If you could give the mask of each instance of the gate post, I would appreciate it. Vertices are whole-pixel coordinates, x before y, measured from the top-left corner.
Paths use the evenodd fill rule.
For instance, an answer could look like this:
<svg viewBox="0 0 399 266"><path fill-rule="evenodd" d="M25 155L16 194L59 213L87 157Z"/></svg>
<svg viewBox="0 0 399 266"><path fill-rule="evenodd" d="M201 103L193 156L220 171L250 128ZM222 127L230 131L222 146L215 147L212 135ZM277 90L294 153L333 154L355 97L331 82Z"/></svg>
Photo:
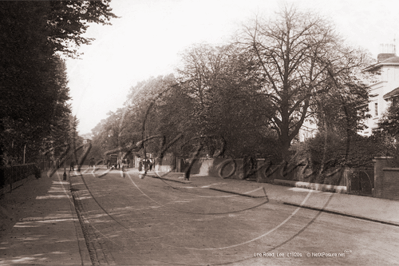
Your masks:
<svg viewBox="0 0 399 266"><path fill-rule="evenodd" d="M374 165L374 180L373 197L377 197L380 198L382 197L383 179L384 172L383 171L384 168L394 167L396 164L393 157L388 156L384 157L375 157L373 161Z"/></svg>

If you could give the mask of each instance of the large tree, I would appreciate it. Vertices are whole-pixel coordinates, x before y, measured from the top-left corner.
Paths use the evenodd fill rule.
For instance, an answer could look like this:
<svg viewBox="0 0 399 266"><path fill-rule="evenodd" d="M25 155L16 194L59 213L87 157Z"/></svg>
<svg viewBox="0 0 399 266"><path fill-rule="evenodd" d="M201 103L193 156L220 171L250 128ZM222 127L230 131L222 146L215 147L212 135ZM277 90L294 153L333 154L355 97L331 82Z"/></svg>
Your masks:
<svg viewBox="0 0 399 266"><path fill-rule="evenodd" d="M224 138L227 144L226 154L233 157L240 157L247 155L263 154L267 148L263 145L269 132L268 123L272 110L267 105L266 101L256 93L262 86L257 77L257 73L253 69L254 63L251 54L244 51L233 44L216 48L210 45L196 45L187 50L183 56L183 66L179 71L179 80L181 84L181 88L191 99L194 109L192 120L192 125L196 127L197 135L216 135ZM212 150L212 145L209 145L208 149Z"/></svg>
<svg viewBox="0 0 399 266"><path fill-rule="evenodd" d="M106 25L110 25L110 20L117 17L112 11L110 4L111 0L91 1L86 0L78 1L71 0L69 1L42 1L49 5L48 7L48 12L45 17L49 33L48 39L53 47L54 51L60 51L65 53L70 56L74 56L77 55L77 48L83 44L90 44L93 39L85 37L83 35L89 27L90 23L94 23Z"/></svg>
<svg viewBox="0 0 399 266"><path fill-rule="evenodd" d="M132 87L125 103L125 107L120 108L115 112L109 112L107 118L102 120L92 131L93 135L93 141L94 145L98 146L103 154L108 151L128 148L145 138L160 133L159 129L162 125L163 117L157 117L158 110L157 106L161 104L162 98L158 97L158 94L168 89L167 80L171 78L161 77L151 78L147 80L143 81ZM171 121L171 117L167 117L168 121Z"/></svg>
<svg viewBox="0 0 399 266"><path fill-rule="evenodd" d="M399 105L398 96L391 101L386 113L383 114L383 116L379 122L379 129L384 133L389 135L397 140L398 140L399 132Z"/></svg>
<svg viewBox="0 0 399 266"><path fill-rule="evenodd" d="M140 82L135 86L131 88L131 91L126 102L126 112L124 119L127 126L123 136L128 134L130 142L134 143L155 135L163 136L167 142L172 139L178 134L184 131L188 135L187 131L191 109L189 98L182 94L176 81L173 75L152 77L147 80ZM145 143L146 152L158 153L160 150L160 138L157 138Z"/></svg>
<svg viewBox="0 0 399 266"><path fill-rule="evenodd" d="M0 158L4 157L3 151L10 152L16 147L16 151L20 151L22 146L26 145L35 151L42 140L59 139L59 132L64 131L70 111L70 106L66 103L70 99L67 84L65 65L60 57L61 53L71 56L76 56L77 47L82 44L88 44L91 40L83 36L90 23L109 24L109 20L115 16L109 7L110 0L101 1L0 1L0 107Z"/></svg>
<svg viewBox="0 0 399 266"><path fill-rule="evenodd" d="M353 80L344 80L349 77L348 72L353 73L363 66L363 55L355 54L342 44L342 39L336 34L332 25L327 21L312 13L300 11L294 7L285 7L271 20L264 20L257 18L251 26L247 26L238 41L241 45L254 55L257 61L258 73L264 87L258 92L268 98L268 102L273 105L275 112L271 120L273 128L277 133L282 152L283 159L289 160L289 149L292 141L297 135L305 120L309 116L311 108L318 96L326 93L331 89L341 90L344 84L349 85Z"/></svg>

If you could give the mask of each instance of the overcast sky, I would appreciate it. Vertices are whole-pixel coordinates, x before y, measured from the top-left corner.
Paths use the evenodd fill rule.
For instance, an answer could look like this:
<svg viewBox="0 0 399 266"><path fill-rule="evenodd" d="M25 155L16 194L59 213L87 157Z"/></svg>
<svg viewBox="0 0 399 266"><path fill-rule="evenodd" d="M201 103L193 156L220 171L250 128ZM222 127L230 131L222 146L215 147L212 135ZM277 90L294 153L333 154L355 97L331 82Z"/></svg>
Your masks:
<svg viewBox="0 0 399 266"><path fill-rule="evenodd" d="M107 117L107 113L123 106L130 88L140 81L148 79L149 77L173 73L180 61L180 54L193 44L204 43L219 45L226 43L235 31L239 30L242 24L247 22L257 14L270 17L286 2L274 0L114 0L110 3L114 13L122 18L112 20L112 26L92 25L85 36L96 39L92 45L81 47L79 51L84 53L80 60L68 59L67 64L70 92L72 99L73 114L80 120L79 130L81 134L89 133L101 120ZM337 31L345 38L350 45L367 49L374 58L380 51L380 44L393 44L394 38L399 39L399 0L298 0L288 2L293 3L300 9L314 11L331 20L335 23Z"/></svg>

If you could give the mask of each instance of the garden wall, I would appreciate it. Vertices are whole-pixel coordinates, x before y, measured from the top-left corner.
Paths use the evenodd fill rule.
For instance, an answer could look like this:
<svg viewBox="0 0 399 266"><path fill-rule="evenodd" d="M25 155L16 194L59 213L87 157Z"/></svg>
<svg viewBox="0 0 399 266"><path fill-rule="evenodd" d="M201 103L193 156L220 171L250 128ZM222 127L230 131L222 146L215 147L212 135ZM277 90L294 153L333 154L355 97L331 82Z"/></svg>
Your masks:
<svg viewBox="0 0 399 266"><path fill-rule="evenodd" d="M159 161L159 158L155 163L155 171L166 172L173 171L171 170L175 169L176 163L176 159L173 155L168 153L162 158L162 162Z"/></svg>
<svg viewBox="0 0 399 266"><path fill-rule="evenodd" d="M394 190L399 191L399 186L394 179L398 177L398 171L394 170L399 166L397 161L395 161L393 157L377 157L373 160L374 164L374 190L373 195L374 197L392 199L397 198L397 196L393 195Z"/></svg>
<svg viewBox="0 0 399 266"><path fill-rule="evenodd" d="M380 197L382 198L394 200L399 200L399 168L384 168L383 171L383 175L380 190Z"/></svg>

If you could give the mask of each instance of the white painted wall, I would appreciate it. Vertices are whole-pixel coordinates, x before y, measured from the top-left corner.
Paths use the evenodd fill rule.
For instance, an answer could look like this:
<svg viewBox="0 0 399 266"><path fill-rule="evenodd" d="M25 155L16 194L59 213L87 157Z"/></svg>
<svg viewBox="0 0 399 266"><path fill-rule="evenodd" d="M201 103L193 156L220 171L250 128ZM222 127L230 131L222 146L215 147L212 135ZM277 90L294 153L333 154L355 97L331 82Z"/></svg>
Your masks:
<svg viewBox="0 0 399 266"><path fill-rule="evenodd" d="M369 136L372 134L372 130L378 128L378 121L382 118L384 114L387 110L389 106L390 102L383 99L384 95L399 87L399 65L381 65L381 74L379 77L379 81L375 83L370 86L370 95L377 95L374 97L370 98L369 109L369 113L372 117L366 121L366 124L369 128L359 133L361 134ZM377 112L375 111L377 106Z"/></svg>

